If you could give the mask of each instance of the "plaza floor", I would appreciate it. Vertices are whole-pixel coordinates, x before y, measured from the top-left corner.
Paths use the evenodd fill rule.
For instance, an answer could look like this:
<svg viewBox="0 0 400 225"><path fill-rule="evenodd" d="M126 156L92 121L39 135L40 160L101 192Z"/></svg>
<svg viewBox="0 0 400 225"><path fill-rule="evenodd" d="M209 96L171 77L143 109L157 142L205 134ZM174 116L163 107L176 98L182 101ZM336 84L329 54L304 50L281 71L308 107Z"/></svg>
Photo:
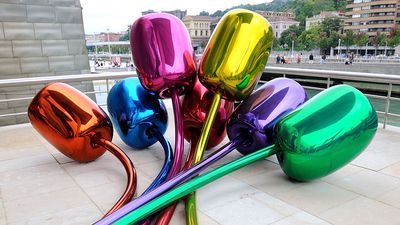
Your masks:
<svg viewBox="0 0 400 225"><path fill-rule="evenodd" d="M367 150L349 165L326 177L312 182L303 183L293 182L286 177L276 162L275 156L242 169L199 190L197 195L199 223L205 225L224 224L228 225L291 224L375 224L400 224L400 130L396 128L380 129ZM49 144L28 124L0 127L0 224L91 224L100 218L113 204L124 190L126 181L123 167L119 163L111 154L107 153L92 163L76 163L64 156ZM138 176L138 193L142 192L157 174L163 163L163 152L159 143L143 151L134 150L122 143L116 133L113 141L130 156L137 170ZM183 205L180 204L170 224L185 224ZM218 165L239 157L239 153L233 152L221 161ZM166 136L173 142L173 121L170 117L170 124Z"/></svg>

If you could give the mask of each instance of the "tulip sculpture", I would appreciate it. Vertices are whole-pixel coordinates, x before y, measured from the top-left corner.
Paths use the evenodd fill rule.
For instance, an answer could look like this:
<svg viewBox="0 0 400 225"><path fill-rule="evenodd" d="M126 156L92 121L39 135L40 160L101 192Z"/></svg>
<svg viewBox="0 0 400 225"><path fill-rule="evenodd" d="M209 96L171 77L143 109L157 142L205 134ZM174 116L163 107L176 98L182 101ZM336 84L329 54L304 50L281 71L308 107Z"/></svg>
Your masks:
<svg viewBox="0 0 400 225"><path fill-rule="evenodd" d="M111 89L108 95L107 102L108 110L111 116L114 126L122 140L128 145L137 149L142 149L152 145L159 141L163 147L165 156L164 163L158 175L144 192L145 194L159 185L166 180L169 171L172 164L173 153L169 143L163 135L166 131L168 120L167 112L165 106L162 101L155 96L146 91L141 85L138 78L127 78L115 84Z"/></svg>
<svg viewBox="0 0 400 225"><path fill-rule="evenodd" d="M132 163L122 150L111 143L113 131L111 120L91 99L69 85L56 83L45 86L33 99L28 109L28 115L33 127L62 153L78 162L88 162L96 159L108 150L122 162L128 175L128 184L123 195L98 224L136 224L147 218L143 223L150 223L149 216L168 206L158 219L157 224L168 224L173 214L178 199L186 196L186 224L197 225L194 191L199 188L219 178L254 162L276 154L281 168L288 177L300 181L308 181L328 175L350 162L367 147L377 130L377 115L367 98L355 88L347 85L339 85L323 91L308 101L304 89L292 79L280 78L268 82L252 93L265 67L272 44L272 28L262 16L247 10L237 9L229 12L220 20L205 50L198 69L198 80L196 76L196 68L193 51L188 34L182 22L174 16L160 13L146 15L134 22L131 33L131 48L139 79L131 78L119 82L111 89L108 99L108 109L116 129L124 142L131 147L142 149L159 141L164 148L165 156L164 164L159 174L143 195L130 202L136 190L136 174ZM167 113L161 99L172 98L175 124L175 153L174 158L168 142L163 136L167 126ZM243 153L242 157L199 176L203 170L235 149ZM202 160L205 149L218 145L227 133L231 141ZM192 144L184 166L184 171L180 172L183 159L184 137ZM232 114L233 101L243 101ZM179 96L185 94L182 110Z"/></svg>
<svg viewBox="0 0 400 225"><path fill-rule="evenodd" d="M136 172L132 163L126 154L111 142L113 134L113 129L111 121L105 112L88 97L74 88L66 84L60 83L54 83L46 86L39 91L30 104L28 108L28 117L33 127L49 142L65 155L74 160L80 162L89 162L98 158L107 150L117 157L123 165L127 174L127 185L124 194L117 202L105 215L110 214L131 200L136 191L137 181Z"/></svg>
<svg viewBox="0 0 400 225"><path fill-rule="evenodd" d="M377 130L377 114L366 97L356 89L347 85L338 85L320 93L301 106L277 121L274 128L274 144L249 154L190 180L151 201L117 221L113 224L133 224L191 192L223 176L261 159L276 154L280 165L285 174L293 179L301 181L308 181L328 175L345 165L361 153L369 144Z"/></svg>
<svg viewBox="0 0 400 225"><path fill-rule="evenodd" d="M202 159L207 143L211 128L222 98L231 101L239 101L243 100L249 96L255 87L264 69L267 62L272 44L273 35L272 28L266 19L258 14L247 10L237 9L229 12L222 17L217 26L205 49L203 56L200 62L198 75L201 83L208 89L214 93L214 96L197 145L193 163L197 163ZM188 224L197 224L195 200L195 195L193 193L186 198L186 215Z"/></svg>
<svg viewBox="0 0 400 225"><path fill-rule="evenodd" d="M196 71L193 48L190 41L189 35L183 23L178 18L169 14L157 13L146 15L138 19L133 25L131 33L131 44L134 61L139 78L144 88L152 92L160 98L171 98L174 112L175 130L175 150L174 161L168 177L172 177L179 172L182 163L184 142L183 133L183 126L181 104L179 99L179 95L183 95L191 89L194 83Z"/></svg>

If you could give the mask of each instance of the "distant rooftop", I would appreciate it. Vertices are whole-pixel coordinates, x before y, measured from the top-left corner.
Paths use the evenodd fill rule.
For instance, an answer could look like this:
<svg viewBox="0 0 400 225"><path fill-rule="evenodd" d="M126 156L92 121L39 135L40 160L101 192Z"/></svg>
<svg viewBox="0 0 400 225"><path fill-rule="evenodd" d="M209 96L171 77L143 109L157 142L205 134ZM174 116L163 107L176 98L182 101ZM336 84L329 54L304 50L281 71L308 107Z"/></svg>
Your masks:
<svg viewBox="0 0 400 225"><path fill-rule="evenodd" d="M192 15L188 15L184 17L183 20L192 20L207 21L211 21L215 19L215 17L207 16Z"/></svg>

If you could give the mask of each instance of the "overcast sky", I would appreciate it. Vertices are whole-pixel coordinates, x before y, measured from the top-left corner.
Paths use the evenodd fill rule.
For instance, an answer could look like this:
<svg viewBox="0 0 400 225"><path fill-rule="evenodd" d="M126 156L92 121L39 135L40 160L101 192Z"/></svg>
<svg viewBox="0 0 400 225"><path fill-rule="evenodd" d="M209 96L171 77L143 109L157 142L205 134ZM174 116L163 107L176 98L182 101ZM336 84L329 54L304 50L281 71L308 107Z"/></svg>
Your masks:
<svg viewBox="0 0 400 225"><path fill-rule="evenodd" d="M132 24L137 18L141 16L141 12L151 9L157 11L181 9L182 10L187 10L189 15L196 15L203 10L212 13L218 10L222 10L242 4L257 4L267 2L266 0L198 0L148 0L137 1L133 0L80 0L83 8L83 15L85 31L86 34L93 34L94 32L99 33L108 29L111 31L116 32L126 30L128 24Z"/></svg>

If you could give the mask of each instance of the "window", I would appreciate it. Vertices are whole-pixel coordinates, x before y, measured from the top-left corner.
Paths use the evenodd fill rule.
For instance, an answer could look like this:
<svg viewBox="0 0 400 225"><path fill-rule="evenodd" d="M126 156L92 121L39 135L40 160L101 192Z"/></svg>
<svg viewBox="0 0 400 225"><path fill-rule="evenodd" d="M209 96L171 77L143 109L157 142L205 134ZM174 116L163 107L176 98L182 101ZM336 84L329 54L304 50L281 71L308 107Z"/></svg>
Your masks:
<svg viewBox="0 0 400 225"><path fill-rule="evenodd" d="M197 36L197 30L195 30L195 36Z"/></svg>
<svg viewBox="0 0 400 225"><path fill-rule="evenodd" d="M200 30L200 36L203 36L203 32L204 31Z"/></svg>
<svg viewBox="0 0 400 225"><path fill-rule="evenodd" d="M278 27L278 25L276 25L276 30Z"/></svg>
<svg viewBox="0 0 400 225"><path fill-rule="evenodd" d="M278 37L278 33L277 31L275 37Z"/></svg>
<svg viewBox="0 0 400 225"><path fill-rule="evenodd" d="M208 30L206 30L206 36L208 36Z"/></svg>

